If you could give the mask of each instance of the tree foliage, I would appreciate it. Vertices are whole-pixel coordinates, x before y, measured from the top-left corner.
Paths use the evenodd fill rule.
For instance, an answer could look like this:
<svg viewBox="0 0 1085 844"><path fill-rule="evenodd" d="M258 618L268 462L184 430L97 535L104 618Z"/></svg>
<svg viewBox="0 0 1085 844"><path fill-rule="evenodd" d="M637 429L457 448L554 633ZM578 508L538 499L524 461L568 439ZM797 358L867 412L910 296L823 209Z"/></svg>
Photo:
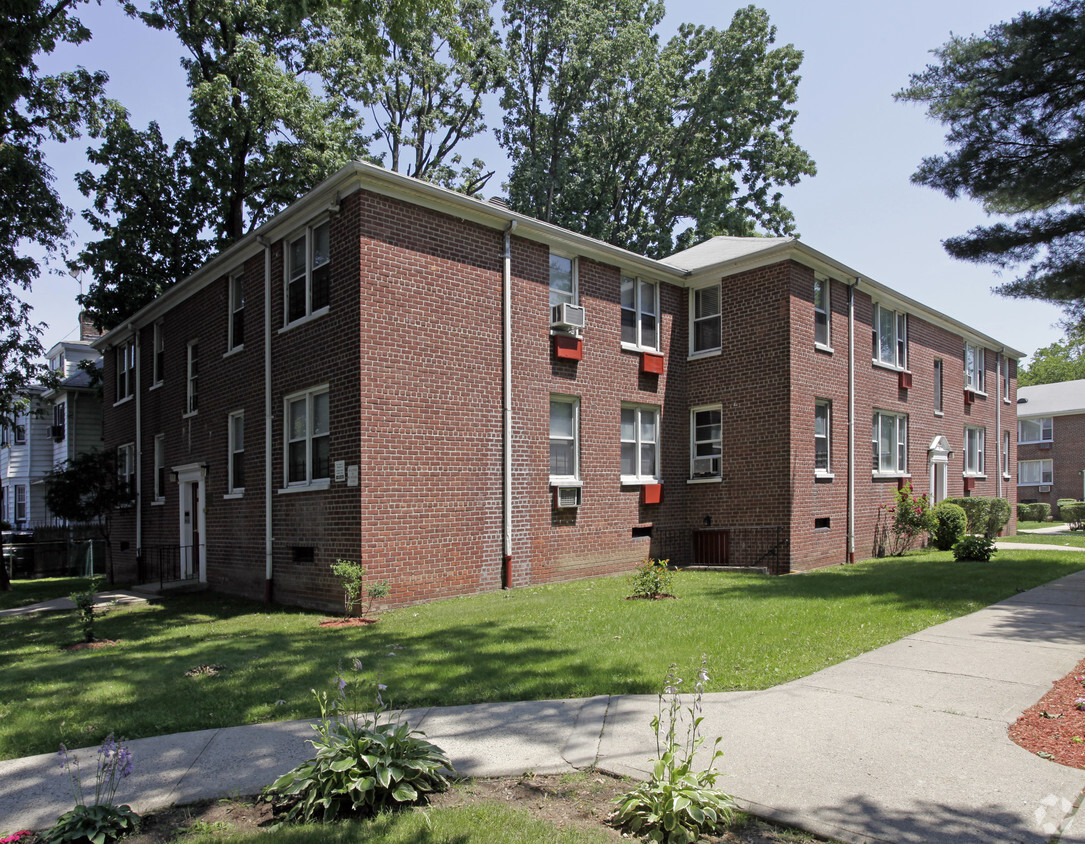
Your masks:
<svg viewBox="0 0 1085 844"><path fill-rule="evenodd" d="M1085 35L1085 0L1057 0L1049 6L990 27L982 36L954 37L933 53L939 62L912 76L910 86L896 95L901 99L925 104L930 115L947 126L947 153L924 159L912 179L955 198L962 195L979 200L989 213L1007 218L945 240L945 248L953 257L1005 269L1025 265L1021 276L996 288L1002 295L1051 301L1062 305L1074 320L1085 318Z"/></svg>
<svg viewBox="0 0 1085 844"><path fill-rule="evenodd" d="M1061 340L1036 350L1029 358L1029 363L1018 371L1018 386L1027 386L1054 383L1072 380L1085 379L1085 332L1070 332Z"/></svg>
<svg viewBox="0 0 1085 844"><path fill-rule="evenodd" d="M813 161L791 138L801 52L790 45L774 48L775 32L765 12L751 6L737 11L727 30L685 25L663 46L656 31L665 11L662 2L647 0L510 0L504 5L509 68L502 104L506 112L498 139L513 163L509 181L509 202L517 210L621 246L656 257L716 234L751 235L759 228L778 235L794 231L793 219L776 188L815 172Z"/></svg>

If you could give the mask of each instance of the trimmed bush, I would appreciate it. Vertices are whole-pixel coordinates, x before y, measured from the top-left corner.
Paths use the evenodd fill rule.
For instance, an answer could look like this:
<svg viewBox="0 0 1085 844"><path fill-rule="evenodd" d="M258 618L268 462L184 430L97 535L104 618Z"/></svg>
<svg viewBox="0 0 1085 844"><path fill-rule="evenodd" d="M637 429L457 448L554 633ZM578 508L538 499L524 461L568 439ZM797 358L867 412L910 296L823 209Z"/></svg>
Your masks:
<svg viewBox="0 0 1085 844"><path fill-rule="evenodd" d="M1030 504L1018 503L1017 506L1017 517L1018 521L1032 521L1032 512Z"/></svg>
<svg viewBox="0 0 1085 844"><path fill-rule="evenodd" d="M1009 520L1012 511L1009 503L1006 499L978 496L969 497L945 499L963 508L967 518L967 532L974 534L984 534L992 537L997 535Z"/></svg>
<svg viewBox="0 0 1085 844"><path fill-rule="evenodd" d="M1071 505L1075 503L1074 499L1061 498L1056 501L1056 506L1058 513L1059 518L1065 521L1065 519L1062 514L1062 508L1066 505Z"/></svg>
<svg viewBox="0 0 1085 844"><path fill-rule="evenodd" d="M935 528L931 535L932 544L939 550L950 550L965 533L967 525L967 518L964 509L951 501L946 500L940 503L934 508L933 513L936 523Z"/></svg>
<svg viewBox="0 0 1085 844"><path fill-rule="evenodd" d="M997 497L988 499L989 503L989 513L986 527L985 534L989 539L994 539L1009 521L1012 513L1011 506L1007 499Z"/></svg>
<svg viewBox="0 0 1085 844"><path fill-rule="evenodd" d="M1078 529L1085 518L1085 502L1068 502L1061 505L1059 509L1060 513L1060 519L1068 523L1071 529Z"/></svg>
<svg viewBox="0 0 1085 844"><path fill-rule="evenodd" d="M993 554L997 552L992 539L979 535L972 535L961 538L953 547L953 553L955 561L972 561L989 562Z"/></svg>
<svg viewBox="0 0 1085 844"><path fill-rule="evenodd" d="M1051 515L1051 504L1042 503L1035 503L1030 505L1031 511L1031 520L1041 522L1048 520Z"/></svg>

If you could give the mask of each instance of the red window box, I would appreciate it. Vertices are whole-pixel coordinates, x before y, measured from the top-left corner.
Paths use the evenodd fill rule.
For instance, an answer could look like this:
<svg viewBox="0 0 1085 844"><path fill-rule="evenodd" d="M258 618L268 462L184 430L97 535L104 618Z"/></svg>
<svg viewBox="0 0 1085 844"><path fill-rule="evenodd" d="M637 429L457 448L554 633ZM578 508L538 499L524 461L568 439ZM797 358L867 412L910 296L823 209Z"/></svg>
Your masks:
<svg viewBox="0 0 1085 844"><path fill-rule="evenodd" d="M967 406L973 404L975 401L975 392L969 388L964 391L964 404Z"/></svg>
<svg viewBox="0 0 1085 844"><path fill-rule="evenodd" d="M963 487L965 491L971 491L975 489L976 478L971 477L965 477L964 480L964 485Z"/></svg>
<svg viewBox="0 0 1085 844"><path fill-rule="evenodd" d="M557 334L552 336L553 344L553 353L556 358L561 359L580 361L583 356L583 342L581 338L569 335Z"/></svg>
<svg viewBox="0 0 1085 844"><path fill-rule="evenodd" d="M640 500L641 504L659 504L662 500L663 488L662 484L647 484L641 486L641 493Z"/></svg>
<svg viewBox="0 0 1085 844"><path fill-rule="evenodd" d="M899 388L902 390L907 390L912 388L913 380L913 373L906 371L899 371Z"/></svg>
<svg viewBox="0 0 1085 844"><path fill-rule="evenodd" d="M664 366L664 356L661 354L657 354L649 352L642 352L640 371L646 374L655 374L659 375L663 374Z"/></svg>

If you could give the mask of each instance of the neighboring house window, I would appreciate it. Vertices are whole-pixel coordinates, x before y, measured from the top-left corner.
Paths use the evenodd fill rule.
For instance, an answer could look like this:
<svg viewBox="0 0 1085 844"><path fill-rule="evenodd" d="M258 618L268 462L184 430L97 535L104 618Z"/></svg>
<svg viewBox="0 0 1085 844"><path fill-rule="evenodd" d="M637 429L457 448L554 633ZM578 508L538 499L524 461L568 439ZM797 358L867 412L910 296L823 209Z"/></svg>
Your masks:
<svg viewBox="0 0 1085 844"><path fill-rule="evenodd" d="M659 475L658 448L659 414L658 408L647 406L622 406L621 411L621 478L623 482L657 481Z"/></svg>
<svg viewBox="0 0 1085 844"><path fill-rule="evenodd" d="M721 349L721 300L719 284L691 291L692 329L692 353L697 353Z"/></svg>
<svg viewBox="0 0 1085 844"><path fill-rule="evenodd" d="M14 427L13 441L14 445L26 445L26 431L27 429L25 424L15 424Z"/></svg>
<svg viewBox="0 0 1085 844"><path fill-rule="evenodd" d="M154 500L161 501L165 500L166 478L165 451L165 434L157 434L154 439Z"/></svg>
<svg viewBox="0 0 1085 844"><path fill-rule="evenodd" d="M577 263L574 259L551 253L549 257L549 301L551 308L563 304L577 305Z"/></svg>
<svg viewBox="0 0 1085 844"><path fill-rule="evenodd" d="M964 473L968 475L983 475L985 463L984 450L985 429L978 427L965 427Z"/></svg>
<svg viewBox="0 0 1085 844"><path fill-rule="evenodd" d="M579 401L576 397L551 396L550 405L549 447L550 451L550 482L579 480L578 452L579 432Z"/></svg>
<svg viewBox="0 0 1085 844"><path fill-rule="evenodd" d="M14 520L18 523L24 523L27 519L27 508L26 487L23 485L17 485L13 487L14 493Z"/></svg>
<svg viewBox="0 0 1085 844"><path fill-rule="evenodd" d="M1004 478L1010 478L1010 450L1011 434L1009 430L1004 430L1002 440L1002 473Z"/></svg>
<svg viewBox="0 0 1085 844"><path fill-rule="evenodd" d="M65 363L65 359L63 353L62 353L50 359L50 370L56 373L59 377L64 377Z"/></svg>
<svg viewBox="0 0 1085 844"><path fill-rule="evenodd" d="M965 371L965 387L976 392L984 392L984 349L979 346L966 342L964 355Z"/></svg>
<svg viewBox="0 0 1085 844"><path fill-rule="evenodd" d="M328 307L330 300L330 223L326 221L318 225L310 227L287 243L287 323L291 323Z"/></svg>
<svg viewBox="0 0 1085 844"><path fill-rule="evenodd" d="M130 339L116 348L116 392L115 401L119 402L133 395L135 376L135 341Z"/></svg>
<svg viewBox="0 0 1085 844"><path fill-rule="evenodd" d="M722 408L719 406L693 408L691 412L691 478L695 480L717 478L721 477L722 435Z"/></svg>
<svg viewBox="0 0 1085 844"><path fill-rule="evenodd" d="M191 414L198 412L198 341L193 341L187 344L187 363L186 367L187 389L186 413Z"/></svg>
<svg viewBox="0 0 1085 844"><path fill-rule="evenodd" d="M290 396L285 400L286 412L286 473L288 486L308 485L318 481L327 481L330 476L329 466L330 420L328 387L323 387Z"/></svg>
<svg viewBox="0 0 1085 844"><path fill-rule="evenodd" d="M814 438L815 472L819 474L829 474L831 470L830 453L831 402L826 400L817 400L815 404L815 425Z"/></svg>
<svg viewBox="0 0 1085 844"><path fill-rule="evenodd" d="M872 466L874 473L889 474L904 474L907 470L907 425L908 419L906 415L875 411L873 415L872 438L873 461Z"/></svg>
<svg viewBox="0 0 1085 844"><path fill-rule="evenodd" d="M1051 458L1043 460L1018 461L1018 485L1051 485L1053 475Z"/></svg>
<svg viewBox="0 0 1085 844"><path fill-rule="evenodd" d="M57 442L62 441L65 437L66 403L62 401L53 406L53 420L52 437Z"/></svg>
<svg viewBox="0 0 1085 844"><path fill-rule="evenodd" d="M158 322L154 324L154 330L153 341L154 345L153 368L153 382L157 384L162 382L164 375L164 331L162 323Z"/></svg>
<svg viewBox="0 0 1085 844"><path fill-rule="evenodd" d="M656 283L633 277L623 276L621 280L621 321L622 343L653 350L659 348L658 323L658 287Z"/></svg>
<svg viewBox="0 0 1085 844"><path fill-rule="evenodd" d="M244 345L244 290L242 274L238 273L229 278L229 325L228 350L232 350Z"/></svg>
<svg viewBox="0 0 1085 844"><path fill-rule="evenodd" d="M1019 419L1018 424L1018 444L1040 443L1044 442L1049 443L1053 441L1053 417L1039 417L1031 419Z"/></svg>
<svg viewBox="0 0 1085 844"><path fill-rule="evenodd" d="M228 485L230 493L244 493L245 482L244 471L244 414L242 410L229 415L228 428L229 472Z"/></svg>
<svg viewBox="0 0 1085 844"><path fill-rule="evenodd" d="M814 316L815 344L829 348L830 342L830 281L826 278L816 277L814 281Z"/></svg>
<svg viewBox="0 0 1085 844"><path fill-rule="evenodd" d="M901 369L907 369L907 314L874 304L873 356L876 361Z"/></svg>
<svg viewBox="0 0 1085 844"><path fill-rule="evenodd" d="M933 396L933 408L936 413L943 413L943 385L944 363L942 358L935 358L934 363Z"/></svg>
<svg viewBox="0 0 1085 844"><path fill-rule="evenodd" d="M132 501L135 496L135 443L128 443L117 448L117 475L120 488L120 496L122 500Z"/></svg>

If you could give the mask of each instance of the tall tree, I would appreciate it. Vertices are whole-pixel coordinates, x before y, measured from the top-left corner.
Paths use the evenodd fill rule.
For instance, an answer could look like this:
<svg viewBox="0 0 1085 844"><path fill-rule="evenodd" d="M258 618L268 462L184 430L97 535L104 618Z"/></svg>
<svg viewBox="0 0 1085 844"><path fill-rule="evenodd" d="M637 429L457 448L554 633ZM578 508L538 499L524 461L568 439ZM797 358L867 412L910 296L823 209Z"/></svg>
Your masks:
<svg viewBox="0 0 1085 844"><path fill-rule="evenodd" d="M1085 379L1085 334L1079 330L1070 332L1061 340L1036 350L1030 357L1028 365L1018 371L1018 386L1030 386L1074 380Z"/></svg>
<svg viewBox="0 0 1085 844"><path fill-rule="evenodd" d="M987 212L1006 218L945 240L944 247L952 257L1005 269L1022 267L1024 273L995 289L1003 295L1052 301L1063 306L1072 320L1085 320L1085 0L1057 0L1049 6L990 27L982 36L954 37L933 52L938 61L912 77L910 86L897 94L898 99L925 104L930 115L947 126L947 153L924 159L912 179L955 198L963 195L980 201Z"/></svg>
<svg viewBox="0 0 1085 844"><path fill-rule="evenodd" d="M737 11L726 30L685 25L662 47L656 30L665 10L657 0L510 0L505 4L509 71L502 103L506 114L498 139L513 162L509 183L509 202L517 210L657 258L704 238L718 234L751 235L759 229L778 235L794 231L794 220L777 189L816 171L812 160L791 138L801 53L790 45L774 48L775 32L765 12L751 6Z"/></svg>

